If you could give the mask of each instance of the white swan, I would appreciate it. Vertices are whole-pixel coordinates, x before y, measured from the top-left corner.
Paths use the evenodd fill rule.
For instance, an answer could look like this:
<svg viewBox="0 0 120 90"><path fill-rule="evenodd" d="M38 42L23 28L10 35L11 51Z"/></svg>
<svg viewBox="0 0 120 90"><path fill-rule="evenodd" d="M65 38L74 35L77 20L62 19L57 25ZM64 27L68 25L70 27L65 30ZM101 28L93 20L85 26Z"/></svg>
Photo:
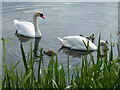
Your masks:
<svg viewBox="0 0 120 90"><path fill-rule="evenodd" d="M88 42L89 42L89 48L88 48L89 50L97 50L97 48L94 43L91 42L90 40L86 39L86 38L78 35L77 36L67 36L62 39L58 37L58 39L61 41L61 43L63 44L63 46L70 48L70 49L76 49L76 50L87 50L86 46L85 46L85 44L87 45ZM85 41L85 44L84 44ZM84 41L84 42L83 42Z"/></svg>
<svg viewBox="0 0 120 90"><path fill-rule="evenodd" d="M36 11L33 17L33 21L34 25L30 22L20 21L16 19L14 19L14 24L17 30L17 33L24 36L31 37L41 37L42 35L40 31L38 26L38 22L37 17L41 17L41 18L45 19L43 15L40 11Z"/></svg>

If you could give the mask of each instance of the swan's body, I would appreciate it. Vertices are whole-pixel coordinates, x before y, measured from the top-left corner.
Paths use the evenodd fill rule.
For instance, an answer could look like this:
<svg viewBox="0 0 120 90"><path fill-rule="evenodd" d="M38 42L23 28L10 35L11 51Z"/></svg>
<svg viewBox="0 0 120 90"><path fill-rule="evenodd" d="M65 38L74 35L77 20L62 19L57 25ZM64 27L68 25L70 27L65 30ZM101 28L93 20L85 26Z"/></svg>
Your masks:
<svg viewBox="0 0 120 90"><path fill-rule="evenodd" d="M53 50L44 50L44 54L45 54L49 56L56 55L56 52Z"/></svg>
<svg viewBox="0 0 120 90"><path fill-rule="evenodd" d="M61 42L63 45L63 46L67 47L71 49L82 50L87 50L86 46L84 45L86 44L87 46L88 41L89 43L89 48L87 49L91 50L97 50L97 48L94 43L93 43L89 40L84 37L77 35L79 36L67 36L62 39L58 37L58 38ZM83 43L85 42L85 44Z"/></svg>
<svg viewBox="0 0 120 90"><path fill-rule="evenodd" d="M18 34L30 37L35 37L36 35L35 34L34 25L33 24L29 22L19 21L16 19L15 18L14 23L16 27L17 31ZM40 36L41 36L41 35L40 34Z"/></svg>
<svg viewBox="0 0 120 90"><path fill-rule="evenodd" d="M33 20L34 24L30 23L32 22L20 21L16 19L14 19L14 24L17 30L17 33L21 35L23 35L29 37L41 37L42 35L40 31L38 26L38 22L37 17L39 16L43 18L44 19L46 19L42 16L44 15L38 11L36 11L33 17Z"/></svg>

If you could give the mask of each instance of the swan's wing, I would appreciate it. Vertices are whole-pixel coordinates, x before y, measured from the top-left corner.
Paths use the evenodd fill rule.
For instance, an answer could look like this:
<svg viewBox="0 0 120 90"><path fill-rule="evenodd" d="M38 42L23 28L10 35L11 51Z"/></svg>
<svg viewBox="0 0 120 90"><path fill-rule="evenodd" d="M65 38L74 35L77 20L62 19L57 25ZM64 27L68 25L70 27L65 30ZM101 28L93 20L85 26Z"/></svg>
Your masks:
<svg viewBox="0 0 120 90"><path fill-rule="evenodd" d="M83 41L87 42L86 41L86 38L79 36L67 36L62 39L65 40L69 42L70 43L74 44L75 45L79 45L77 44L82 45L83 45Z"/></svg>
<svg viewBox="0 0 120 90"><path fill-rule="evenodd" d="M71 45L68 41L64 40L59 37L58 38L62 44L66 47L71 47Z"/></svg>
<svg viewBox="0 0 120 90"><path fill-rule="evenodd" d="M69 48L73 49L86 50L86 48L82 40L83 40L83 38L78 36L66 36L68 37L64 37L63 40L68 41L70 43L71 47Z"/></svg>
<svg viewBox="0 0 120 90"><path fill-rule="evenodd" d="M89 41L89 49L92 50L96 50L97 47L89 40L86 39L85 37L77 36L66 36L68 37L64 37L63 40L67 41L67 43L68 41L71 46L71 49L77 49L82 50L86 50L86 48L85 43L87 46L88 41ZM83 42L84 40L85 44Z"/></svg>
<svg viewBox="0 0 120 90"><path fill-rule="evenodd" d="M32 23L23 21L18 21L16 18L14 21L14 24L19 34L30 37L35 37L35 33L34 26Z"/></svg>

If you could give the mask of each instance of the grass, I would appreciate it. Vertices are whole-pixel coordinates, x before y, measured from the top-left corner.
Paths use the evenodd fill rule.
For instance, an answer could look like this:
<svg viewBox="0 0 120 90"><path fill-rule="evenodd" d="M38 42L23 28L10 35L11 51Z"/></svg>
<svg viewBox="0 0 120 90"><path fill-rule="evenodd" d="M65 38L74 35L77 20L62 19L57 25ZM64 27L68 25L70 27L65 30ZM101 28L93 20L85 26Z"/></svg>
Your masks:
<svg viewBox="0 0 120 90"><path fill-rule="evenodd" d="M2 88L110 88L114 89L116 88L120 88L120 76L119 67L118 63L120 62L120 56L119 56L115 59L114 60L113 46L111 42L111 47L109 53L106 50L104 57L101 58L100 51L100 37L98 43L97 57L95 60L94 55L93 57L92 53L90 53L82 58L82 66L80 67L77 65L74 69L71 69L70 60L69 56L68 54L67 68L64 68L63 64L62 63L58 63L58 59L57 55L54 55L51 57L47 68L44 67L44 64L43 51L41 47L39 58L39 61L37 71L37 75L35 75L34 64L35 64L37 59L33 58L32 49L32 45L30 42L30 50L28 56L25 55L24 47L23 47L22 43L20 43L21 49L21 53L24 66L24 70L20 69L17 68L18 63L19 65L20 60L14 65L11 66L11 68L8 68L6 62L6 52L5 41L3 38L3 52L4 50L3 59L3 69L4 71L2 81ZM71 74L69 73L73 70L73 73ZM90 60L88 60L88 57L90 57Z"/></svg>

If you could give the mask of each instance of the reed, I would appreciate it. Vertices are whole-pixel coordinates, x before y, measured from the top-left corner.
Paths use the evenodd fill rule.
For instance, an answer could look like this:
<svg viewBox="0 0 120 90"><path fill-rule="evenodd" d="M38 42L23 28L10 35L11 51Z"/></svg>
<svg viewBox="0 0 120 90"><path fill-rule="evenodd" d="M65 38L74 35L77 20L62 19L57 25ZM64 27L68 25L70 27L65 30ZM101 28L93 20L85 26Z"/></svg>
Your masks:
<svg viewBox="0 0 120 90"><path fill-rule="evenodd" d="M95 57L91 54L93 53L89 53L82 58L81 68L79 65L79 64L74 68L72 69L71 67L69 54L68 57L67 68L64 68L63 64L62 63L58 63L58 57L57 55L53 55L50 59L49 63L47 68L44 67L43 49L41 48L39 57L39 61L37 71L37 75L35 75L34 64L35 64L37 59L36 60L33 56L32 49L32 45L30 42L30 50L28 56L25 55L24 47L23 46L20 42L22 59L20 60L15 64L10 67L12 68L8 68L7 66L6 57L6 52L5 41L3 38L3 46L4 50L3 59L3 73L2 84L2 88L112 88L112 89L116 88L120 88L120 73L118 67L119 67L118 64L120 62L120 58L119 57L115 59L114 58L113 50L113 46L111 42L111 47L109 52L106 51L104 57L101 58L100 51L100 37L98 43L97 58L93 58ZM18 65L21 60L23 61L24 69L24 70L17 68ZM71 74L70 72L72 71L73 73ZM88 57L90 57L89 59L88 61Z"/></svg>

